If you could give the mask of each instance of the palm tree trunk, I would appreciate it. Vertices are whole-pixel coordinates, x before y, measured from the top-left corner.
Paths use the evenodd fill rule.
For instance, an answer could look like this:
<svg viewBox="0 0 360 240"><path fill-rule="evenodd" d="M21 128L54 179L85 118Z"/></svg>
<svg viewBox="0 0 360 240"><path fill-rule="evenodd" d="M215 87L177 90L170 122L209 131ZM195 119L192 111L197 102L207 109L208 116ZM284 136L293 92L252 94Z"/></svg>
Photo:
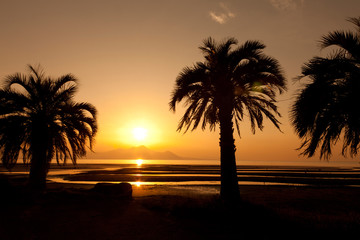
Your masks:
<svg viewBox="0 0 360 240"><path fill-rule="evenodd" d="M29 182L29 186L31 190L40 191L44 190L46 187L46 178L50 164L48 160L47 152L49 143L48 134L47 124L42 121L39 123L35 122L33 129L31 140L32 141L31 148L32 156L30 165Z"/></svg>
<svg viewBox="0 0 360 240"><path fill-rule="evenodd" d="M230 107L226 106L225 108L219 109L220 127L220 141L221 163L221 187L220 194L223 201L227 203L233 203L237 202L240 198L240 193L238 183L236 164L235 153L235 147L233 133L232 110Z"/></svg>
<svg viewBox="0 0 360 240"><path fill-rule="evenodd" d="M33 156L31 162L30 166L29 181L29 186L31 190L40 191L44 190L46 187L46 178L48 170L48 165L46 160L47 159L39 156Z"/></svg>

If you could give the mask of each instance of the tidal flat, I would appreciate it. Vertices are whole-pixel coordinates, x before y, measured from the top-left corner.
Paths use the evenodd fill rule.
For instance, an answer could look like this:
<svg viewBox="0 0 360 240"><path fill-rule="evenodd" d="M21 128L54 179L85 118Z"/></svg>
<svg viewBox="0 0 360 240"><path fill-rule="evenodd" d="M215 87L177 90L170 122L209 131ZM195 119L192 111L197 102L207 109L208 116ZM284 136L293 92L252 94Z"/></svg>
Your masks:
<svg viewBox="0 0 360 240"><path fill-rule="evenodd" d="M168 184L164 181L156 184L132 185L132 198L126 198L117 194L106 194L93 191L94 184L86 184L75 181L57 182L49 180L46 191L40 195L33 195L26 191L26 174L1 174L2 184L0 231L1 239L155 239L357 239L360 232L360 188L353 185L339 184L265 184L261 181L254 185L239 181L241 200L235 209L226 207L219 198L219 184L183 184L187 181L179 181ZM302 174L314 182L318 175L328 178L335 174L340 180L356 178L356 169L321 169L310 169L301 173L304 169L295 168L289 169L252 167L240 170L240 174L256 173L268 178L281 174L299 179ZM90 166L70 176L81 176L86 183L85 175L90 179L100 181L98 176L115 176L124 170L128 174L140 168L128 166L127 170L115 169L101 170ZM158 166L143 166L141 174L151 174L145 171L166 171ZM217 170L207 166L203 173L215 175ZM173 173L187 175L181 172L183 168L177 166ZM198 169L187 167L188 174L193 175ZM61 172L63 178L69 176Z"/></svg>

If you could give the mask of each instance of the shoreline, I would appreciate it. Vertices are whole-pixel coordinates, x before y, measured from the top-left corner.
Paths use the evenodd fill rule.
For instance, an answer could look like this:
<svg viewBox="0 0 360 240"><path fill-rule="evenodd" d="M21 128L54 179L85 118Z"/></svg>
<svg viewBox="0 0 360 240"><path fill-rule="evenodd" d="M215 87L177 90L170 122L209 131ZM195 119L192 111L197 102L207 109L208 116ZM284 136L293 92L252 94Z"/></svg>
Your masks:
<svg viewBox="0 0 360 240"><path fill-rule="evenodd" d="M297 234L291 234L291 239L349 239L353 236L357 236L360 228L360 208L358 204L360 200L360 188L334 187L251 186L240 186L241 202L238 209L227 209L219 202L218 187L198 186L194 187L182 186L149 186L133 187L133 199L125 199L118 195L99 193L75 184L67 184L49 183L46 193L39 197L33 198L20 191L14 195L0 200L7 207L2 212L3 218L0 219L0 232L3 240L22 239L54 240L67 239L155 239L159 240L172 239L176 240L185 239L289 239L289 231ZM209 191L199 191L199 187L208 188Z"/></svg>
<svg viewBox="0 0 360 240"><path fill-rule="evenodd" d="M101 165L85 164L75 168L71 166L58 166L49 170L48 177L48 182L55 182L61 184L83 184L93 185L100 182L116 183L125 182L130 182L133 186L160 185L170 185L202 186L220 185L220 167L213 165L172 165L144 164L140 166L132 164L118 165ZM344 186L360 187L360 168L356 167L329 167L275 166L256 166L239 166L237 170L238 174L239 185L278 185L301 186L335 186L337 187ZM23 177L25 178L28 174L26 166L19 165L14 168L12 172L8 172L5 168L0 168L0 174L5 175Z"/></svg>
<svg viewBox="0 0 360 240"><path fill-rule="evenodd" d="M108 194L92 191L93 185L68 184L48 182L46 191L43 195L33 197L20 188L26 179L24 175L16 177L9 175L3 175L14 187L7 190L2 189L4 196L0 201L4 207L0 221L0 232L3 240L22 239L54 240L61 239L148 239L172 239L176 240L185 239L289 239L288 230L296 234L291 234L291 239L349 239L353 236L358 236L360 225L360 188L325 186L309 187L254 185L240 185L241 201L238 209L226 209L219 200L219 186L205 186L201 185L191 186L150 185L132 186L133 192L131 200L115 194Z"/></svg>

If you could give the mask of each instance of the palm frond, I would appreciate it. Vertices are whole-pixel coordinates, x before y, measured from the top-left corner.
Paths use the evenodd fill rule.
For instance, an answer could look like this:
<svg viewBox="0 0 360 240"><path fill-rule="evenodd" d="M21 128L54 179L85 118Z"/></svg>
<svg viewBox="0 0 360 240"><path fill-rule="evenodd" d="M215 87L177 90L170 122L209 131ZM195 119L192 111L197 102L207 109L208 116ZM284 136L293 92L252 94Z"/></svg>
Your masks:
<svg viewBox="0 0 360 240"><path fill-rule="evenodd" d="M360 34L360 17L351 17L347 19L347 21L354 24L356 28L358 34Z"/></svg>
<svg viewBox="0 0 360 240"><path fill-rule="evenodd" d="M48 165L53 157L59 164L62 160L65 164L69 157L75 165L76 159L86 154L86 147L91 149L97 130L97 112L95 107L91 104L82 102L78 103L73 101L73 97L77 89L77 79L71 74L64 75L54 81L51 77L46 77L42 69L29 65L30 73L27 77L19 73L8 76L5 80L5 88L0 90L0 151L3 164L7 167L13 167L21 151L24 163L32 162L34 157L45 156ZM18 87L11 87L14 85L20 86L23 90ZM46 154L39 154L38 151L42 151Z"/></svg>
<svg viewBox="0 0 360 240"><path fill-rule="evenodd" d="M343 139L342 155L346 155L348 151L352 157L358 153L360 138L360 113L357 108L353 108L353 104L360 101L359 93L360 91L360 69L359 65L360 49L360 37L359 33L355 33L342 31L334 31L324 36L321 41L323 47L335 46L340 47L332 54L325 58L317 57L313 58L303 65L302 70L302 75L297 79L306 78L310 81L297 94L296 100L291 109L291 121L295 131L302 140L301 149L303 150L302 154L310 157L314 155L317 149L320 149L320 157L327 159L332 155L332 148L339 140L342 135ZM349 20L359 27L360 19L354 18Z"/></svg>
<svg viewBox="0 0 360 240"><path fill-rule="evenodd" d="M233 50L231 49L233 45L237 44L237 39L231 38L217 44L214 39L210 37L204 40L202 48L200 47L204 55L205 61L201 63L197 62L194 66L184 68L177 77L174 90L171 95L170 110L174 111L177 103L184 101L187 108L178 125L178 131L184 129L186 133L192 125L192 130L196 129L200 124L203 131L208 124L211 130L215 129L216 124L220 123L219 116L220 109L225 107L233 110L233 116L238 133L240 134L239 122L243 120L244 111L245 107L249 113L249 118L251 123L251 127L254 132L257 127L263 129L263 115L269 118L279 129L279 123L274 115L279 116L275 104L275 90L279 90L280 93L286 90L286 82L279 64L277 60L265 55L262 51L266 46L258 41L248 41Z"/></svg>
<svg viewBox="0 0 360 240"><path fill-rule="evenodd" d="M337 46L346 51L350 56L355 58L358 59L360 58L360 46L359 35L353 33L349 31L348 32L340 31L334 31L322 37L322 39L320 43L322 48L326 48L330 46Z"/></svg>

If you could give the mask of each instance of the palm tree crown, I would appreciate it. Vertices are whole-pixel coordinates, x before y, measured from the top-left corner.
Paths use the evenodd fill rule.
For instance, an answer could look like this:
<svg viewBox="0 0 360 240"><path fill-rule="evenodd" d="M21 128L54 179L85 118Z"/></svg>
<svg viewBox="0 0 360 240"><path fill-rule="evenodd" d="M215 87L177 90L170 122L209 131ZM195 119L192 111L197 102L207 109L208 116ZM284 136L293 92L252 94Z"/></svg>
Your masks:
<svg viewBox="0 0 360 240"><path fill-rule="evenodd" d="M292 107L291 112L291 119L297 133L303 140L301 148L304 149L303 154L310 157L314 155L317 148L320 148L320 157L328 159L331 155L331 147L343 136L343 143L342 152L344 156L348 151L352 157L358 153L360 140L360 112L356 106L360 101L360 18L351 18L347 20L356 25L356 32L344 31L335 31L323 36L320 43L323 49L334 45L338 49L326 58L316 57L312 59L302 67L302 74L299 78L307 77L309 81L299 93L296 101Z"/></svg>
<svg viewBox="0 0 360 240"><path fill-rule="evenodd" d="M192 130L196 129L200 123L203 131L208 123L212 131L219 122L219 110L224 105L231 110L239 135L240 133L239 124L243 119L246 113L250 119L252 132L255 132L256 127L263 130L263 115L269 118L278 129L279 123L275 116L280 116L275 103L275 98L276 90L282 92L286 89L284 76L278 62L273 58L265 55L262 51L266 46L257 41L248 41L231 51L231 46L238 43L235 39L231 38L217 45L211 37L204 41L204 46L200 47L205 57L205 62L197 62L194 66L184 68L176 80L175 90L173 91L170 106L171 110L175 111L176 104L184 100L188 107L178 126L178 130L185 128L185 132L192 126Z"/></svg>
<svg viewBox="0 0 360 240"><path fill-rule="evenodd" d="M205 62L197 62L194 66L184 68L177 78L174 90L169 104L172 111L176 110L176 104L184 100L187 108L178 126L178 132L182 129L186 131L195 129L201 124L203 131L209 124L210 130L214 130L217 124L220 128L221 187L220 195L226 202L235 201L239 198L239 193L236 169L235 152L233 133L233 120L240 135L239 124L247 114L250 119L251 127L254 134L257 127L262 129L264 115L279 129L279 123L276 117L280 115L275 104L275 96L277 91L282 92L285 88L285 80L277 60L263 54L264 45L257 41L248 41L232 50L232 46L238 44L234 37L218 44L211 38L207 38L200 48L204 54Z"/></svg>
<svg viewBox="0 0 360 240"><path fill-rule="evenodd" d="M29 66L31 72L28 76L18 73L7 77L4 88L0 90L0 142L1 160L5 167L12 168L16 163L20 155L22 155L23 161L31 164L30 173L30 182L33 173L35 179L39 174L46 175L50 162L55 157L58 163L62 162L65 164L68 158L75 164L78 157L86 155L86 144L89 143L88 147L91 149L93 140L97 131L96 114L96 109L90 103L77 103L72 100L77 89L76 85L77 79L71 74L65 75L55 80L44 76L44 73L39 70Z"/></svg>

